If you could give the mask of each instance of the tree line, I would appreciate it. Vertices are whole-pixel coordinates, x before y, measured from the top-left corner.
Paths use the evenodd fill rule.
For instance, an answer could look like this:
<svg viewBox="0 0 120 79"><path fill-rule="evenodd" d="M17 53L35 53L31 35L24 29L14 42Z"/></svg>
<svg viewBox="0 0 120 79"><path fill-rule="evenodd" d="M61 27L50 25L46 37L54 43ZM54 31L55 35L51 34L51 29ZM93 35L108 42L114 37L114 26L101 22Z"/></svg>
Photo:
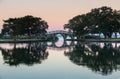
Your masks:
<svg viewBox="0 0 120 79"><path fill-rule="evenodd" d="M82 36L86 34L92 33L95 34L97 33L100 34L102 33L103 34L105 38L111 38L113 33L114 33L117 38L117 33L120 33L120 10L114 10L110 7L104 6L103 7L97 8L92 9L91 11L85 14L79 15L76 16L71 19L70 19L68 23L64 25L64 28L67 29L71 30L76 37L78 37L78 39ZM47 33L46 29L47 30L49 26L46 21L42 20L42 18L38 17L30 16L32 15L27 15L27 16L15 18L10 18L6 20L4 20L3 28L2 31L2 35L6 35L7 34L11 36L11 38L16 38L16 36L27 35L29 37L33 36L37 37L36 36L40 37L45 36L46 32Z"/></svg>
<svg viewBox="0 0 120 79"><path fill-rule="evenodd" d="M104 6L102 7L93 9L89 12L85 14L79 15L76 16L71 19L70 19L68 23L64 25L64 28L67 29L71 30L74 34L76 36L79 38L83 35L90 33L95 33L93 34L97 33L99 34L103 33L104 37L107 38L111 38L113 33L115 33L116 38L117 37L117 33L120 33L120 10L114 10L110 7Z"/></svg>

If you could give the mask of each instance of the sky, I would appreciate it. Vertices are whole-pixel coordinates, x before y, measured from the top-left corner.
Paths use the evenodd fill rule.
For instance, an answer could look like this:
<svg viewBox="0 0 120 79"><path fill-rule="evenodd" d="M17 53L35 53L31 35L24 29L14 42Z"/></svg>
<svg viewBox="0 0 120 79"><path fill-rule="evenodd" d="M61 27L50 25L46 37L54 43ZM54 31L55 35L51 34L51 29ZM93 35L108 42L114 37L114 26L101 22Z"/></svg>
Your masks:
<svg viewBox="0 0 120 79"><path fill-rule="evenodd" d="M26 16L27 15L31 15L36 17L40 17L44 20L47 21L48 25L49 25L49 29L48 29L49 31L54 30L61 30L63 29L63 25L69 22L67 21L77 15L83 14L89 12L90 12L91 9L96 8L103 6L108 6L114 9L119 10L120 10L120 0L0 0L0 28L2 28L3 22L3 20L5 20L9 18L20 17Z"/></svg>

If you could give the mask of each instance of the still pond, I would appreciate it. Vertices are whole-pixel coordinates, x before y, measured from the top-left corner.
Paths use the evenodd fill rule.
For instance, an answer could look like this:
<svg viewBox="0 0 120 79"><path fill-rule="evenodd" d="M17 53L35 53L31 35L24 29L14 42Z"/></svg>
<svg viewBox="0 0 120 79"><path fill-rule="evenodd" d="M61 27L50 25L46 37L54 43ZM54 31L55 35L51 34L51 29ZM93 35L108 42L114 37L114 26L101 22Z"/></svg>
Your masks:
<svg viewBox="0 0 120 79"><path fill-rule="evenodd" d="M1 43L0 46L0 79L120 79L120 43L117 43L101 42L100 43L96 42L87 43L64 41L59 41L57 42L45 42L25 43L15 43L17 44L9 43Z"/></svg>

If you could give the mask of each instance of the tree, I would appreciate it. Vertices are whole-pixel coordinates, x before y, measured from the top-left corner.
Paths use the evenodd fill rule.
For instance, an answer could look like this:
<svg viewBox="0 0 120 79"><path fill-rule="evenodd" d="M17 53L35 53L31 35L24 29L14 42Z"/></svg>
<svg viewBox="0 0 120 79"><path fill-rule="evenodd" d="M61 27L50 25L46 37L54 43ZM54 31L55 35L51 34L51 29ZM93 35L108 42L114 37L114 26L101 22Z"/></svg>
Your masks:
<svg viewBox="0 0 120 79"><path fill-rule="evenodd" d="M117 39L117 33L120 33L120 11L116 11L115 9L114 13L114 17L115 15L113 23L115 25L114 32Z"/></svg>
<svg viewBox="0 0 120 79"><path fill-rule="evenodd" d="M46 32L46 28L47 30L48 26L47 22L38 17L34 17L30 15L28 15L23 17L17 18L9 18L8 20L4 20L4 22L2 32L3 34L7 33L11 35L12 36L23 35L27 34L28 36L41 34L45 34Z"/></svg>
<svg viewBox="0 0 120 79"><path fill-rule="evenodd" d="M115 10L114 10L110 7L102 6L104 7L92 9L90 13L91 13L92 17L94 18L93 25L97 25L98 27L99 32L102 32L104 35L106 39L107 37L110 38L111 38L111 37L114 32L118 32L118 30L120 27L120 21L119 23L120 17L119 19L120 14Z"/></svg>
<svg viewBox="0 0 120 79"><path fill-rule="evenodd" d="M88 13L76 16L69 20L68 24L66 24L65 23L64 28L67 28L73 31L74 34L75 32L75 35L79 37L85 34L90 33L100 33L98 34L103 33L106 39L107 38L111 38L113 33L117 34L117 32L120 32L120 11L114 10L110 7L104 6L102 7L93 9L89 12Z"/></svg>
<svg viewBox="0 0 120 79"><path fill-rule="evenodd" d="M80 15L73 17L70 21L69 19L69 23L64 25L65 30L67 28L73 31L74 35L76 35L79 39L81 34L82 35L86 33L87 33L88 29L87 24L85 21L87 20L86 15Z"/></svg>

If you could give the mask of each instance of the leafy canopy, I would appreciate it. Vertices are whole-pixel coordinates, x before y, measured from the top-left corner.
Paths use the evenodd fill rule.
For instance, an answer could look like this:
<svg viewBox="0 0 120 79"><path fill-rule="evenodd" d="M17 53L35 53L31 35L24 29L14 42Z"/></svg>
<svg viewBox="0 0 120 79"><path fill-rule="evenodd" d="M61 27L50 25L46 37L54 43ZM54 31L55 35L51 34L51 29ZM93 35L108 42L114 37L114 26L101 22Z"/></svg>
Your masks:
<svg viewBox="0 0 120 79"><path fill-rule="evenodd" d="M74 34L79 37L79 36L89 33L103 33L105 37L111 38L112 34L118 32L120 32L120 11L114 10L110 7L104 6L102 7L93 9L89 12L88 13L76 16L69 20L68 24L66 24L65 23L64 28L67 28L73 31Z"/></svg>
<svg viewBox="0 0 120 79"><path fill-rule="evenodd" d="M47 22L38 17L34 17L30 15L27 15L27 16L16 18L9 18L8 20L4 20L4 22L2 32L3 34L7 34L5 33L12 35L25 35L26 34L30 36L30 34L36 34L41 33L39 34L44 33L46 33L46 28L47 30L48 26Z"/></svg>

